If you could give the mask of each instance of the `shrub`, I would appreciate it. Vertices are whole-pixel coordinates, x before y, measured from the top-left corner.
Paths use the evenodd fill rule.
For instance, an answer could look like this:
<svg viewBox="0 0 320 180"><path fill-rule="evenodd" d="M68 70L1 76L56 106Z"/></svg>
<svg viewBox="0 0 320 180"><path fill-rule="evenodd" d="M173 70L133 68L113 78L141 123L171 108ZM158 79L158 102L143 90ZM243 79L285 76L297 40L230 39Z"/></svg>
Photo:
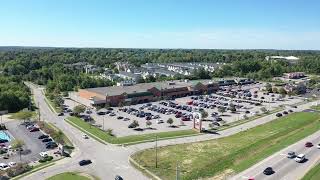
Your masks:
<svg viewBox="0 0 320 180"><path fill-rule="evenodd" d="M25 163L18 163L16 166L11 168L7 170L7 175L11 177L14 177L24 173L31 170L32 168L32 167Z"/></svg>

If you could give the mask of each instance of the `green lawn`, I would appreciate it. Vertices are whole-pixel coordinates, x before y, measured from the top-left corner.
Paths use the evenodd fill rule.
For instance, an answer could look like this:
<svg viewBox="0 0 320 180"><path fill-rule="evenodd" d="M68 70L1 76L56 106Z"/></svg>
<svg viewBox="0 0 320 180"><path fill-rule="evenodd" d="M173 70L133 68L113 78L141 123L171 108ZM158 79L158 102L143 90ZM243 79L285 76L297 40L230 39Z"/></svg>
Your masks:
<svg viewBox="0 0 320 180"><path fill-rule="evenodd" d="M62 112L62 109L59 107L54 105L54 104L45 94L45 100L48 105L50 109L50 110L56 113L58 113Z"/></svg>
<svg viewBox="0 0 320 180"><path fill-rule="evenodd" d="M303 180L319 180L320 178L320 164L317 165L308 172L302 179Z"/></svg>
<svg viewBox="0 0 320 180"><path fill-rule="evenodd" d="M278 151L299 140L319 130L320 130L319 113L310 113L303 112L296 113L286 116L265 124L231 136L202 142L185 144L163 147L158 149L158 168L155 168L155 149L150 149L134 154L132 158L141 165L158 176L162 179L175 179L175 169L178 162L180 166L182 179L198 179L201 177L207 177L224 176L228 174L240 172Z"/></svg>
<svg viewBox="0 0 320 180"><path fill-rule="evenodd" d="M159 140L164 139L175 138L183 136L188 136L199 135L199 133L193 130L184 130L168 132L153 133L149 134L139 135L126 136L122 137L118 137L112 136L98 128L91 125L85 122L81 119L76 117L68 117L66 121L75 127L86 133L93 138L103 143L108 142L108 143L117 144L128 144L126 145L150 141L154 141L155 137L157 136Z"/></svg>
<svg viewBox="0 0 320 180"><path fill-rule="evenodd" d="M90 180L94 178L88 178L90 177L83 176L78 173L72 172L65 172L67 173L62 173L51 177L46 180Z"/></svg>
<svg viewBox="0 0 320 180"><path fill-rule="evenodd" d="M316 106L313 106L311 107L312 109L320 111L320 105Z"/></svg>

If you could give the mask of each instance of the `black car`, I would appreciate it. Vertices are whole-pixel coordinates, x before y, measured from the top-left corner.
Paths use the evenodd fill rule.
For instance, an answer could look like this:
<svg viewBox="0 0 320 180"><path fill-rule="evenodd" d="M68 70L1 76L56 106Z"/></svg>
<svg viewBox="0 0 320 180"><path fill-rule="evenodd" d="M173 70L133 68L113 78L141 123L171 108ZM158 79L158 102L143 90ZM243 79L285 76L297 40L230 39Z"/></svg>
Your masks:
<svg viewBox="0 0 320 180"><path fill-rule="evenodd" d="M43 134L39 136L38 139L44 139L50 137L47 135Z"/></svg>
<svg viewBox="0 0 320 180"><path fill-rule="evenodd" d="M121 176L117 175L115 176L115 180L123 180L123 178Z"/></svg>
<svg viewBox="0 0 320 180"><path fill-rule="evenodd" d="M106 113L107 112L100 111L96 113L98 114L96 115L105 115Z"/></svg>
<svg viewBox="0 0 320 180"><path fill-rule="evenodd" d="M283 114L288 114L288 112L286 111L284 111Z"/></svg>
<svg viewBox="0 0 320 180"><path fill-rule="evenodd" d="M268 175L272 175L274 172L272 168L273 167L267 167L263 172L263 174Z"/></svg>
<svg viewBox="0 0 320 180"><path fill-rule="evenodd" d="M59 116L63 116L65 114L62 112L57 115Z"/></svg>
<svg viewBox="0 0 320 180"><path fill-rule="evenodd" d="M87 165L92 163L92 161L90 160L81 160L80 162L79 160L79 165L82 166Z"/></svg>
<svg viewBox="0 0 320 180"><path fill-rule="evenodd" d="M49 141L51 142L47 142L46 145L46 146L51 145L57 145L57 143L53 141Z"/></svg>
<svg viewBox="0 0 320 180"><path fill-rule="evenodd" d="M46 138L41 141L43 142L51 142L53 140L50 138Z"/></svg>
<svg viewBox="0 0 320 180"><path fill-rule="evenodd" d="M277 113L276 115L277 117L281 117L282 115L282 113Z"/></svg>
<svg viewBox="0 0 320 180"><path fill-rule="evenodd" d="M117 119L123 119L123 117L122 116L118 116Z"/></svg>
<svg viewBox="0 0 320 180"><path fill-rule="evenodd" d="M58 147L58 145L54 143L55 144L50 144L46 145L46 149L53 149L57 147Z"/></svg>

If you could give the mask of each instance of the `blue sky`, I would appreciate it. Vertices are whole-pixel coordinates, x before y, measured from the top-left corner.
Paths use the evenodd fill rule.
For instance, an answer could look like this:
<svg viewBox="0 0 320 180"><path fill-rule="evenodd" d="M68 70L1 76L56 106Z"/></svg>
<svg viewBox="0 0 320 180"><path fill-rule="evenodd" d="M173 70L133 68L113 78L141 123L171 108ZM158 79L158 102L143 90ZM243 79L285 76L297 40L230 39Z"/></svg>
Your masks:
<svg viewBox="0 0 320 180"><path fill-rule="evenodd" d="M229 0L1 0L0 7L0 46L16 45L23 46L95 47L126 48L197 48L230 49L320 49L320 1L314 0Z"/></svg>

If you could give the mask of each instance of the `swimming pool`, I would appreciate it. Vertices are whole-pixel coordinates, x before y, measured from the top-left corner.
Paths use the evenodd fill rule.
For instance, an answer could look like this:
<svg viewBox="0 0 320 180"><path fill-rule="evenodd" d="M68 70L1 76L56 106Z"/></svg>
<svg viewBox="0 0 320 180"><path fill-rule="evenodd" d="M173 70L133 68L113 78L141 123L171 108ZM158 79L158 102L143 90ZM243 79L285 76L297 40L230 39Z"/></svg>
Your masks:
<svg viewBox="0 0 320 180"><path fill-rule="evenodd" d="M11 140L10 136L5 132L4 131L0 131L0 139L6 140L9 141Z"/></svg>

